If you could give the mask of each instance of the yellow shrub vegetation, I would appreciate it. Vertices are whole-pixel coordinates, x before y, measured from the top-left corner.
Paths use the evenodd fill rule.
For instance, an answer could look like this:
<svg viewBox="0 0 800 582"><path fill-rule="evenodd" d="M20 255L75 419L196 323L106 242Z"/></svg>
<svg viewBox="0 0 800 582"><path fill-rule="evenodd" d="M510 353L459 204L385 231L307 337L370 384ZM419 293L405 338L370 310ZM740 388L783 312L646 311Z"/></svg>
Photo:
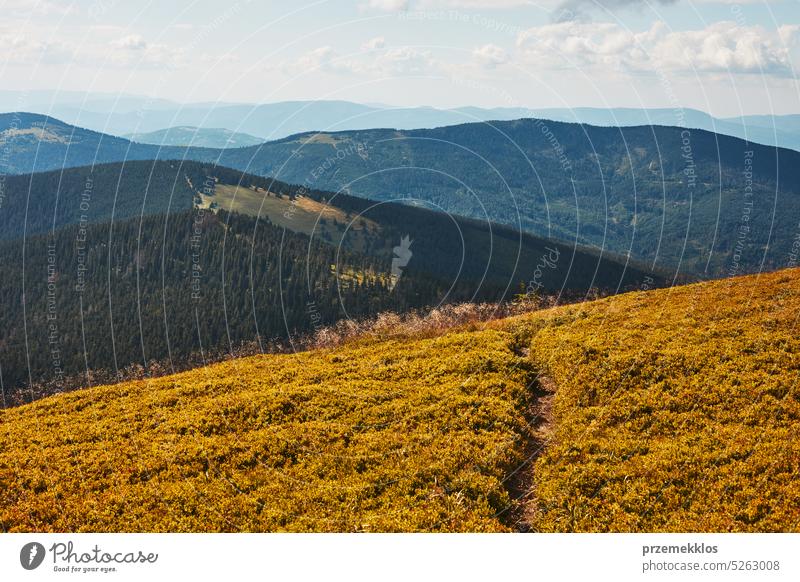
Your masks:
<svg viewBox="0 0 800 582"><path fill-rule="evenodd" d="M289 356L262 356L231 361L175 376L89 389L54 397L0 413L0 524L5 531L392 531L400 530L501 531L505 528L497 517L510 503L502 480L520 463L528 365L508 348L509 334L488 330L412 342L397 341Z"/></svg>
<svg viewBox="0 0 800 582"><path fill-rule="evenodd" d="M800 312L800 269L765 275L620 296L532 313L431 338L360 339L341 347L293 355L244 358L169 377L87 389L0 412L0 530L13 531L504 531L510 522L508 483L523 463L532 438L549 432L529 428L525 414L534 404L528 383L538 370L550 376L557 387L551 441L533 469L533 500L525 515L535 531L799 531L800 527L800 340L796 331ZM530 345L530 358L519 356Z"/></svg>
<svg viewBox="0 0 800 582"><path fill-rule="evenodd" d="M535 467L535 529L551 531L800 531L800 329L800 269L771 274L627 295L542 312L519 326L532 336L531 355L557 383L554 439Z"/></svg>

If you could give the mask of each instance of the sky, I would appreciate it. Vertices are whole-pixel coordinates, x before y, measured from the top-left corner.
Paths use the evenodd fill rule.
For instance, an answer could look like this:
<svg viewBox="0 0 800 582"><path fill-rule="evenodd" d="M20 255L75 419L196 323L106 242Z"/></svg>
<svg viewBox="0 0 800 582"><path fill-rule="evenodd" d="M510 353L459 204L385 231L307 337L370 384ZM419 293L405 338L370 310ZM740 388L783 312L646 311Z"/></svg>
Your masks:
<svg viewBox="0 0 800 582"><path fill-rule="evenodd" d="M150 1L94 0L0 0L0 89L7 90L129 94L181 102L227 102L264 103L291 100L342 100L403 106L463 107L634 107L697 108L719 116L800 113L800 85L796 80L800 59L800 0L693 0L639 1L633 0L440 0Z"/></svg>

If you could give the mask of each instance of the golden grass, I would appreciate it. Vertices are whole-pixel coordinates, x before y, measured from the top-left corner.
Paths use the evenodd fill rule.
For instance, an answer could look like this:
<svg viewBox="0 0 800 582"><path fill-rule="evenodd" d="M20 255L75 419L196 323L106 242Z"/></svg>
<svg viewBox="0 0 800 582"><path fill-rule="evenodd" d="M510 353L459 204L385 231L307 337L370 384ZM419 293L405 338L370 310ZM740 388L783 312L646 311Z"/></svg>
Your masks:
<svg viewBox="0 0 800 582"><path fill-rule="evenodd" d="M0 144L6 143L9 138L17 138L23 136L32 136L35 140L39 141L69 144L69 139L42 127L32 127L30 128L10 128L0 132Z"/></svg>
<svg viewBox="0 0 800 582"><path fill-rule="evenodd" d="M532 438L553 436L534 465L531 506L525 514L532 529L542 531L797 531L800 527L800 340L796 335L800 306L800 269L777 273L620 296L494 321L477 308L457 307L430 318L385 316L372 324L341 325L315 342L338 347L288 356L262 356L240 359L165 378L94 388L50 398L0 413L0 529L14 531L503 531L511 528L509 478L523 463ZM529 381L539 371L555 381L554 426L530 428L525 412L538 407Z"/></svg>
<svg viewBox="0 0 800 582"><path fill-rule="evenodd" d="M343 137L327 133L315 133L311 134L304 134L300 136L295 141L304 145L319 144L331 145L335 147L340 142L346 140Z"/></svg>
<svg viewBox="0 0 800 582"><path fill-rule="evenodd" d="M510 350L508 333L489 330L412 342L400 341L289 356L257 356L164 378L89 389L53 397L0 414L0 525L9 531L501 531L506 529L496 515L510 504L502 479L521 461L527 365Z"/></svg>
<svg viewBox="0 0 800 582"><path fill-rule="evenodd" d="M531 356L557 383L554 439L535 467L535 529L551 531L800 531L800 340L797 335L800 312L800 269L777 273L627 295L546 311L517 324L531 337Z"/></svg>

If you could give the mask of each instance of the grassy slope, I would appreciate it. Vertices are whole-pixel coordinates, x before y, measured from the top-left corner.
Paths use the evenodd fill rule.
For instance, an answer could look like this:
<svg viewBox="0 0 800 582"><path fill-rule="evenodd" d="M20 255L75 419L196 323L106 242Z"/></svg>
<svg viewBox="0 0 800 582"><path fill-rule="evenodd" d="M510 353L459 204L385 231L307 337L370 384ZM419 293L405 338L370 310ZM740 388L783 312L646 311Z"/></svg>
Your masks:
<svg viewBox="0 0 800 582"><path fill-rule="evenodd" d="M535 467L536 514L534 528L547 531L797 531L800 527L800 340L797 329L800 306L800 269L764 275L634 294L544 312L525 325L532 336L531 355L557 385L554 439Z"/></svg>
<svg viewBox="0 0 800 582"><path fill-rule="evenodd" d="M800 270L627 295L550 310L436 338L359 344L325 352L244 359L158 380L97 388L52 398L0 413L0 526L12 530L504 530L506 520L497 517L509 507L506 478L519 466L532 433L524 417L532 396L526 386L537 367L556 381L553 439L534 467L534 501L528 515L534 529L548 531L796 531L800 526L800 392L797 385L800 345L795 333L800 304ZM530 360L516 355L528 344Z"/></svg>
<svg viewBox="0 0 800 582"><path fill-rule="evenodd" d="M494 516L509 504L502 480L520 461L519 435L525 432L526 362L509 351L507 332L486 331L412 342L400 342L291 356L264 356L234 361L164 379L91 389L50 398L2 413L0 452L0 522L6 530L174 531L279 530L299 531L452 530L497 531L505 528Z"/></svg>

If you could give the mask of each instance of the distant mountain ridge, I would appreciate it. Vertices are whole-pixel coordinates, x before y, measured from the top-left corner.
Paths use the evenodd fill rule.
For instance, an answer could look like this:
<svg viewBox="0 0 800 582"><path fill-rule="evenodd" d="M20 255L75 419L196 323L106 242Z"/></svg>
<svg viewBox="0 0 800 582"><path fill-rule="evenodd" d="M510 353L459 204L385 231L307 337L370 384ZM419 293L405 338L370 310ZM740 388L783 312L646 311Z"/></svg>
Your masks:
<svg viewBox="0 0 800 582"><path fill-rule="evenodd" d="M186 148L173 148L134 143L126 139L70 125L60 120L45 115L15 112L0 115L0 146L6 153L0 160L0 174L20 174L127 160L144 160L162 158L182 158Z"/></svg>
<svg viewBox="0 0 800 582"><path fill-rule="evenodd" d="M130 96L103 97L75 94L59 99L57 95L14 101L12 92L4 97L0 91L0 109L37 111L63 120L71 124L118 136L156 132L178 126L198 127L204 129L223 128L235 133L244 133L259 137L264 141L284 138L294 134L310 131L341 131L380 128L413 129L438 127L484 121L507 121L525 118L537 118L574 123L609 126L663 125L702 129L759 143L800 150L800 124L794 115L749 115L736 118L720 118L692 108L592 108L462 107L447 109L421 106L403 107L364 104L345 101L289 101L263 104L211 103L181 103ZM21 107L29 101L30 107ZM194 143L199 146L212 144Z"/></svg>
<svg viewBox="0 0 800 582"><path fill-rule="evenodd" d="M607 109L581 107L572 109L538 109L529 111L527 115L519 115L520 110L509 110L503 119L526 117L534 117L559 121L592 125L622 127L652 125L674 126L692 129L700 129L746 140L760 144L800 150L800 124L794 123L796 116L791 115L771 116L745 116L737 118L717 118L696 109L670 108L641 109L633 108L615 108Z"/></svg>
<svg viewBox="0 0 800 582"><path fill-rule="evenodd" d="M0 147L4 139L8 154L1 162L14 171L39 171L108 161L156 159L188 159L224 166L316 190L339 191L374 200L425 204L453 214L501 223L546 238L578 243L651 264L654 268L701 276L722 276L785 266L790 259L800 214L800 152L769 147L710 132L663 126L612 128L530 119L506 122L477 123L418 130L381 129L341 132L311 132L246 148L224 149L163 147L133 143L34 116L36 130L44 127L61 138L39 140L34 133L20 135L18 127L8 134L9 115L0 116Z"/></svg>
<svg viewBox="0 0 800 582"><path fill-rule="evenodd" d="M240 152L223 154L220 162L236 168L245 163L251 172L274 175L294 184L310 180L320 187L383 200L402 198L424 200L456 214L491 219L537 234L592 245L658 265L707 276L729 275L788 265L800 215L800 152L774 148L704 131L658 126L622 128L598 127L527 119L518 121L469 124L426 130L375 130L301 135ZM330 171L313 173L332 156L336 161Z"/></svg>
<svg viewBox="0 0 800 582"><path fill-rule="evenodd" d="M222 148L230 148L252 146L265 142L262 138L222 128L201 128L189 126L180 126L146 133L137 133L129 134L122 136L134 142L153 145Z"/></svg>

